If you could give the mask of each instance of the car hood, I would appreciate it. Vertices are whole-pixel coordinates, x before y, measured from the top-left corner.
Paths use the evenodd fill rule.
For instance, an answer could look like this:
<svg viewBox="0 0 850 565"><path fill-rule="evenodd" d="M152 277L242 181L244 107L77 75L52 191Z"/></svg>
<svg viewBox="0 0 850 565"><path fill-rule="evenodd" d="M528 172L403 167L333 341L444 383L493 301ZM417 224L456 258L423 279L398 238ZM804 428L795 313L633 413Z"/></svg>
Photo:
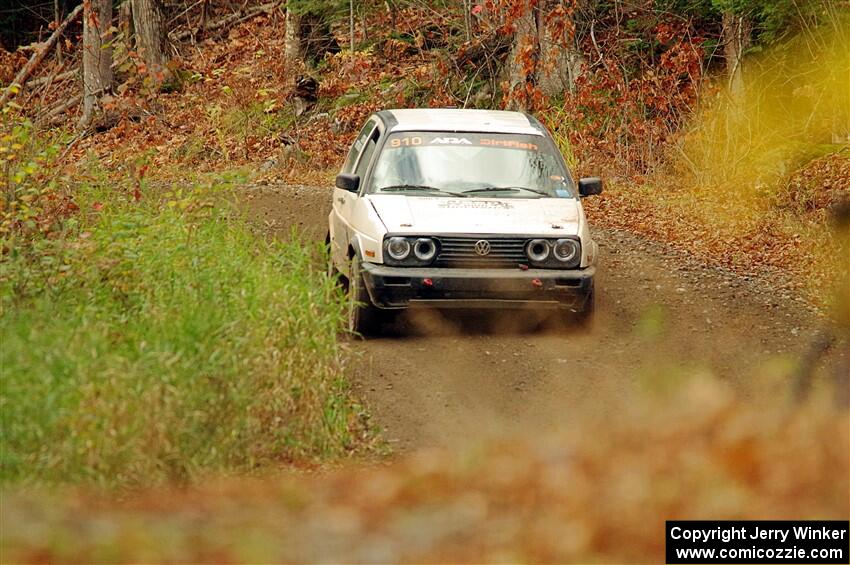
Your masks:
<svg viewBox="0 0 850 565"><path fill-rule="evenodd" d="M369 200L386 227L389 233L407 233L421 235L460 234L492 234L559 235L577 235L579 228L579 203L576 199L561 198L517 199L427 197L399 195L369 195Z"/></svg>

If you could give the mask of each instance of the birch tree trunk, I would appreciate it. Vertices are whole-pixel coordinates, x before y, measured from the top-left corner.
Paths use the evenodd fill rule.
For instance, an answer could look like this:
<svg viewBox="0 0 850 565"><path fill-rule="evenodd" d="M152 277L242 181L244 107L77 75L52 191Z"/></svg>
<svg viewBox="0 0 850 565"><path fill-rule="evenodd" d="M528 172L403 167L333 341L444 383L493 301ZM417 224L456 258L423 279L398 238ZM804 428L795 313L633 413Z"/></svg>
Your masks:
<svg viewBox="0 0 850 565"><path fill-rule="evenodd" d="M284 54L287 72L287 78L286 83L289 88L295 88L303 63L303 55L301 39L301 16L287 8L285 23L284 48Z"/></svg>
<svg viewBox="0 0 850 565"><path fill-rule="evenodd" d="M111 66L112 62L111 32L112 8L112 0L84 0L83 27L83 108L80 123L81 127L88 127L91 122L99 100L105 93L111 91L113 78Z"/></svg>
<svg viewBox="0 0 850 565"><path fill-rule="evenodd" d="M158 84L170 78L170 72L167 66L167 42L159 0L132 0L132 14L137 47L147 67L148 72Z"/></svg>
<svg viewBox="0 0 850 565"><path fill-rule="evenodd" d="M288 9L286 15L284 43L284 51L287 67L294 70L301 63L303 56L301 45L301 16Z"/></svg>

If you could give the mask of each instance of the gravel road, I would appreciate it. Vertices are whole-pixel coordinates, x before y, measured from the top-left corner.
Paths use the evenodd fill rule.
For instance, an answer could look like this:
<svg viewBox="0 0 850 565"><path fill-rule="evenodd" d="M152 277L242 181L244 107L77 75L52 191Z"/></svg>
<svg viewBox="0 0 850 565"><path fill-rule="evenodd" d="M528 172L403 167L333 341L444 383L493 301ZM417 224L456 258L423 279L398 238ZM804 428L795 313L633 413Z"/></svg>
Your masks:
<svg viewBox="0 0 850 565"><path fill-rule="evenodd" d="M351 343L355 360L351 371L355 389L396 451L430 446L456 446L498 435L537 435L567 427L579 416L617 417L615 406L640 390L663 390L684 376L709 372L729 383L745 398L787 396L795 360L806 348L822 321L808 304L782 287L780 275L741 276L697 262L687 254L625 232L599 229L593 233L601 247L596 322L591 330L539 330L529 315L445 316L433 311L403 318L390 336ZM328 189L290 186L245 187L244 197L250 216L275 237L288 237L294 225L307 238L323 240L331 198Z"/></svg>

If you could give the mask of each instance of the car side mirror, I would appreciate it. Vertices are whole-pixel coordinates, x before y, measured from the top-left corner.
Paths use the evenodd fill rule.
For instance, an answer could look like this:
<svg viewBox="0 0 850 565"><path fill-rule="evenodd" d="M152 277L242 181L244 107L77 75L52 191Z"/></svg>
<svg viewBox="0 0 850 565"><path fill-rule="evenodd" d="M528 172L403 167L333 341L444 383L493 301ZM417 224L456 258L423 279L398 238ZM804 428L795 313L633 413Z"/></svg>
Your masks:
<svg viewBox="0 0 850 565"><path fill-rule="evenodd" d="M359 175L342 173L336 176L335 185L339 188L354 193L358 191L360 183L360 179Z"/></svg>
<svg viewBox="0 0 850 565"><path fill-rule="evenodd" d="M603 190L603 183L600 177L588 177L579 179L578 187L580 196L583 197L602 194Z"/></svg>

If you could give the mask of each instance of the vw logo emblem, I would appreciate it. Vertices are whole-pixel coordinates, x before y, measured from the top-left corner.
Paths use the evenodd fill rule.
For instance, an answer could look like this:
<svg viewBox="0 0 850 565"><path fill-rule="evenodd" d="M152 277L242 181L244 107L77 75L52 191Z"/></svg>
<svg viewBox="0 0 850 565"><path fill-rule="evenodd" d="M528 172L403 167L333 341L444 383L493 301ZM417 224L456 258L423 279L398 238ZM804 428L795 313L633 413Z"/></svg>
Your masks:
<svg viewBox="0 0 850 565"><path fill-rule="evenodd" d="M491 250L491 246L489 242L485 240L480 240L475 243L474 248L475 253L480 256L485 256L489 254Z"/></svg>

